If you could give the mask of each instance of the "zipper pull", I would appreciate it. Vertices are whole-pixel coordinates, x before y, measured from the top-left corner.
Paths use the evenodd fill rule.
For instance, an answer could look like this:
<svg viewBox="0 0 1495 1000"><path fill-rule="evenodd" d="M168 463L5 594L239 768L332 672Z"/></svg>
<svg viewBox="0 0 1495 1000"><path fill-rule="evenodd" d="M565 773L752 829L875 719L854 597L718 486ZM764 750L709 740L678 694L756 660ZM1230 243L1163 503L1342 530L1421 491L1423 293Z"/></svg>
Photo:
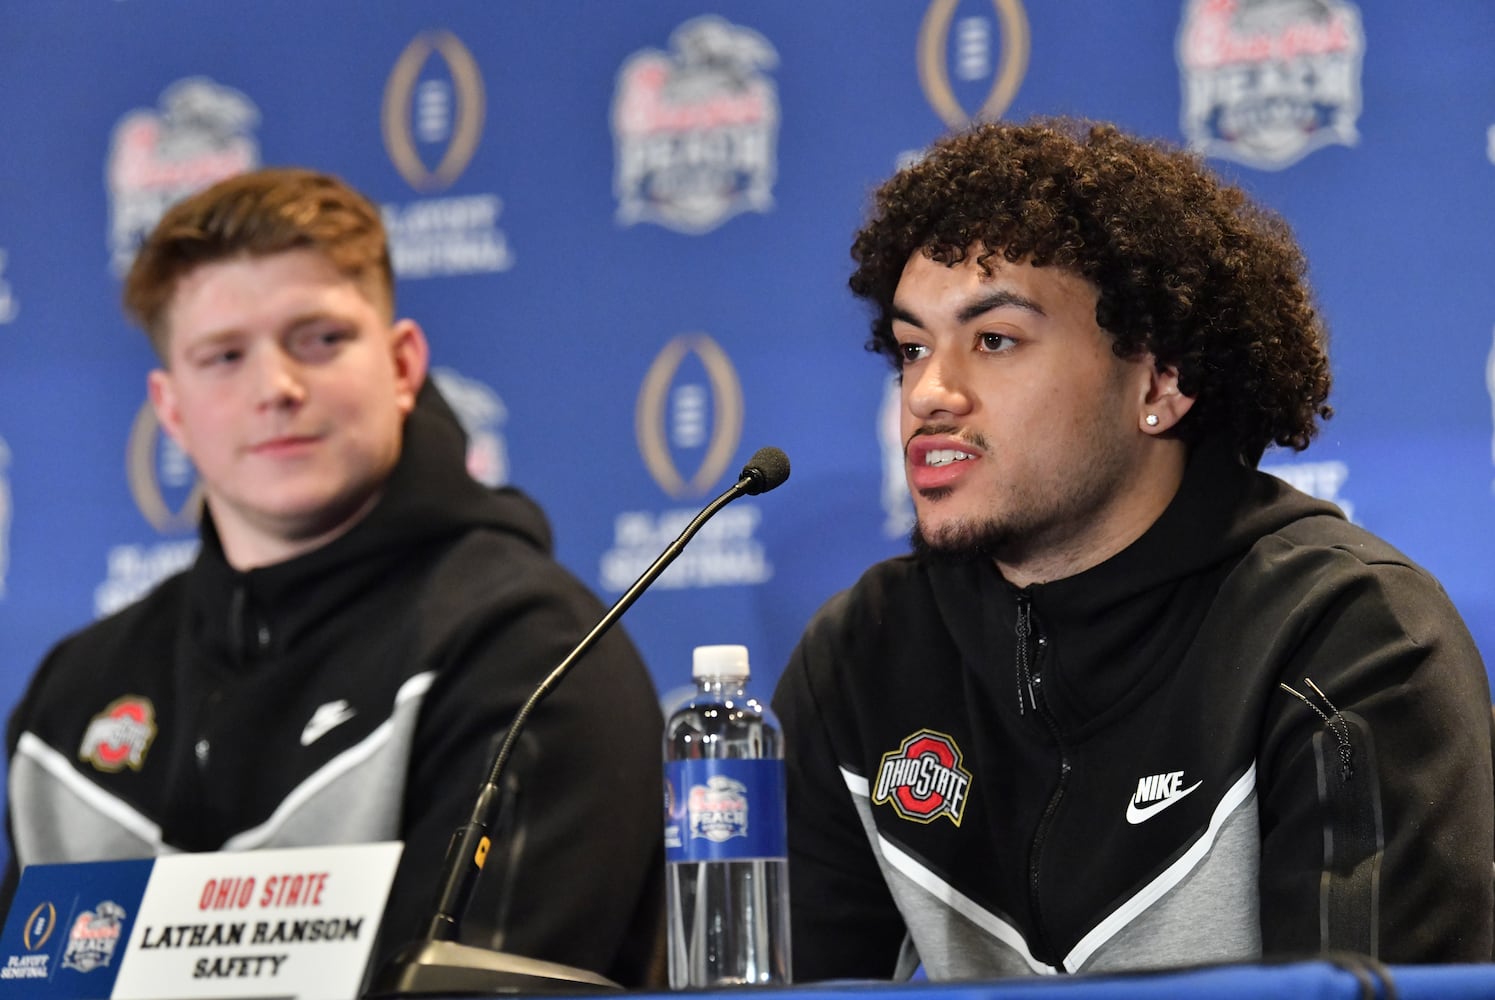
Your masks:
<svg viewBox="0 0 1495 1000"><path fill-rule="evenodd" d="M1018 613L1016 627L1017 646L1016 651L1016 676L1019 716L1025 715L1024 689L1027 695L1026 701L1036 712L1037 707L1029 661L1029 641L1032 633L1031 616L1031 599L1025 594L1020 592L1017 596Z"/></svg>

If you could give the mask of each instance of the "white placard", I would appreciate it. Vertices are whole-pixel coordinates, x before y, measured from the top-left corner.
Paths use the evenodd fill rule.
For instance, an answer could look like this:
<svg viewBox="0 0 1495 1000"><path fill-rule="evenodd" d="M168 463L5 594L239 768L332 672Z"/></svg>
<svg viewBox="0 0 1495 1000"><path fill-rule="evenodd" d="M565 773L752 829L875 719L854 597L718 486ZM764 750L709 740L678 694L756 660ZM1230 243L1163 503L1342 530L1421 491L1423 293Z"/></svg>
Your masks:
<svg viewBox="0 0 1495 1000"><path fill-rule="evenodd" d="M117 1000L177 1000L181 998L305 998L311 1000L354 997L361 983L402 847L399 842L224 853L169 855L156 860L111 996Z"/></svg>

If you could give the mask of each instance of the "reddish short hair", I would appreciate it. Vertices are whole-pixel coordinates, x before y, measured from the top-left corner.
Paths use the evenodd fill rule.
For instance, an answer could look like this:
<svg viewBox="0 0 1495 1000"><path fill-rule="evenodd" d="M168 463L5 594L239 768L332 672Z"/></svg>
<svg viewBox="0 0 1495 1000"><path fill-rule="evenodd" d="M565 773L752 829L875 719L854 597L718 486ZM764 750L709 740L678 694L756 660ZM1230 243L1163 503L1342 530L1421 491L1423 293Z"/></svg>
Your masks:
<svg viewBox="0 0 1495 1000"><path fill-rule="evenodd" d="M166 312L182 278L201 265L239 256L264 256L296 249L313 249L325 255L338 270L356 282L393 317L393 275L385 231L377 208L364 196L336 176L302 168L282 167L262 169L230 177L171 206L143 243L123 284L123 305L128 315L145 331L163 362L167 356Z"/></svg>

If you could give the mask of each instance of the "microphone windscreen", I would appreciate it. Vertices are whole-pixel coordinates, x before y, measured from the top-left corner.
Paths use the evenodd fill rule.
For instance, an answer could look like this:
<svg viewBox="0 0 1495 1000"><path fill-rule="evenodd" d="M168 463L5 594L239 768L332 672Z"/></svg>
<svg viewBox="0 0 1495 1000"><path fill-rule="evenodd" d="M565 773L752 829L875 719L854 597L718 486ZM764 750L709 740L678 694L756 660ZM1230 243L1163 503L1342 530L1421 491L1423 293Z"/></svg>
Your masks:
<svg viewBox="0 0 1495 1000"><path fill-rule="evenodd" d="M790 473L789 457L781 450L772 446L759 449L744 467L739 479L749 481L744 491L749 495L757 495L776 488L786 481Z"/></svg>

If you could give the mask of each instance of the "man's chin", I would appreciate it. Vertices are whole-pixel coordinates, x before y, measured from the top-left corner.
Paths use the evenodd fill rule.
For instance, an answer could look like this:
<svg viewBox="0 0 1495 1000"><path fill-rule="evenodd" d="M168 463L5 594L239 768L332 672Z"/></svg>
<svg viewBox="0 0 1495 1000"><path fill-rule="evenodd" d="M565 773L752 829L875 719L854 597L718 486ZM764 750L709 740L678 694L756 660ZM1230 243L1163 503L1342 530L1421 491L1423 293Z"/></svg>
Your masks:
<svg viewBox="0 0 1495 1000"><path fill-rule="evenodd" d="M935 561L954 562L996 558L1009 541L1008 533L995 523L958 521L927 528L922 520L917 520L909 538L912 550L918 557Z"/></svg>

